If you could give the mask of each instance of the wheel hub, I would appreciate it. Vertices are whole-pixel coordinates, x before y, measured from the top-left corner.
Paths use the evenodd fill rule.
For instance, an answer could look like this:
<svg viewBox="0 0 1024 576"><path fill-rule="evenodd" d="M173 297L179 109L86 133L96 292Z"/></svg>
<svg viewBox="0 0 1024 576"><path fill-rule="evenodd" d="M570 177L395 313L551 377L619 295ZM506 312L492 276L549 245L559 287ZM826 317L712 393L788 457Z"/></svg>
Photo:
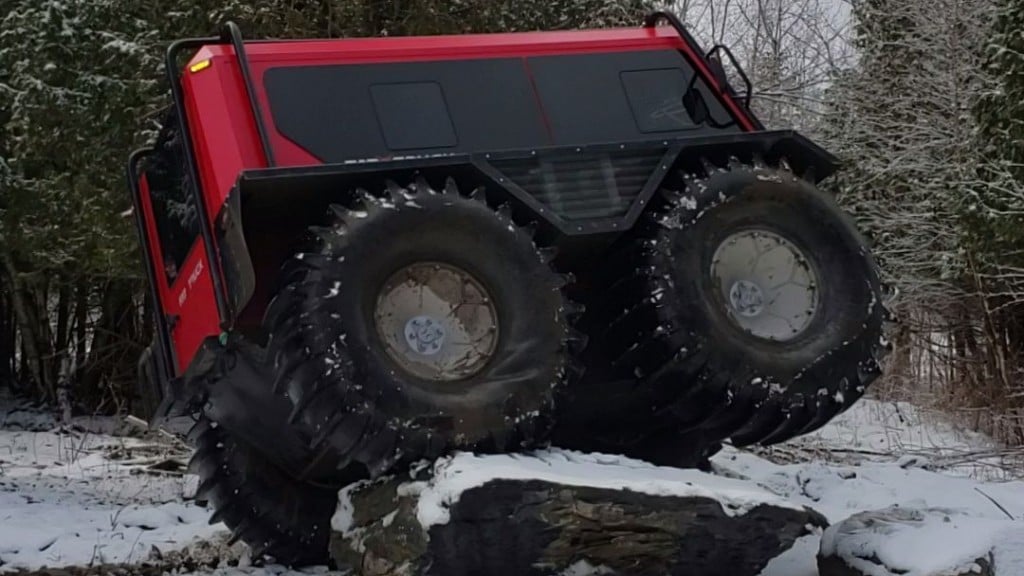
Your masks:
<svg viewBox="0 0 1024 576"><path fill-rule="evenodd" d="M786 341L797 337L808 327L815 316L819 305L818 276L814 267L799 248L792 242L776 232L765 230L744 230L728 236L714 252L710 273L713 281L720 291L726 314L744 331L759 338L776 341Z"/></svg>
<svg viewBox="0 0 1024 576"><path fill-rule="evenodd" d="M730 301L734 309L741 315L745 317L755 317L762 313L763 309L764 299L763 293L760 287L756 284L747 280L739 280L733 284L729 293Z"/></svg>
<svg viewBox="0 0 1024 576"><path fill-rule="evenodd" d="M432 317L423 315L412 318L407 322L405 332L406 341L411 349L422 355L431 356L441 351L446 333L443 324Z"/></svg>
<svg viewBox="0 0 1024 576"><path fill-rule="evenodd" d="M479 280L465 270L452 265L435 262L419 262L401 268L388 279L379 292L374 313L375 327L387 353L400 367L416 377L431 380L451 381L469 377L479 372L493 356L498 340L498 315L490 295Z"/></svg>

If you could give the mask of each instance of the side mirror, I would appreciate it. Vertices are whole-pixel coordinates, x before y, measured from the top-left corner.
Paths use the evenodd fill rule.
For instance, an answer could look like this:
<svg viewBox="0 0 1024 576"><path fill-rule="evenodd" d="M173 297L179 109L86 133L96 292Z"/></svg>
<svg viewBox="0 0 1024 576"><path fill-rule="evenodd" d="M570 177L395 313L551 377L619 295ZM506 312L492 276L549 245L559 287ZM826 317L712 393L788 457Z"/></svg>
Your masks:
<svg viewBox="0 0 1024 576"><path fill-rule="evenodd" d="M707 83L695 76L689 87L682 96L682 104L687 113L692 121L698 126L706 124L715 128L725 128L732 124L733 120L730 118L724 123L713 114L705 96L705 90L707 90ZM701 87L696 86L699 80Z"/></svg>
<svg viewBox="0 0 1024 576"><path fill-rule="evenodd" d="M698 125L706 124L710 119L710 112L707 104L701 92L696 89L691 82L690 88L683 94L682 101L684 108L694 123Z"/></svg>

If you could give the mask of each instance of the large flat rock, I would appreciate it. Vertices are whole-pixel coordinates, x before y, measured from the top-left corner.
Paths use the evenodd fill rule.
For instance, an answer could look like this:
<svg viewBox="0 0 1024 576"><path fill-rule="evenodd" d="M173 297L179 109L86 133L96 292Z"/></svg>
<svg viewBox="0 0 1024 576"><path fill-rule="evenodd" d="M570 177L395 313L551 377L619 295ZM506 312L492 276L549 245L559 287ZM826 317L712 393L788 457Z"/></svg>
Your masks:
<svg viewBox="0 0 1024 576"><path fill-rule="evenodd" d="M750 483L690 470L663 468L624 458L548 450L531 456L458 454L408 476L352 486L343 490L333 524L332 554L338 562L365 576L459 575L657 575L756 576L769 560L789 548L798 537L826 526L825 519L815 511L788 502Z"/></svg>

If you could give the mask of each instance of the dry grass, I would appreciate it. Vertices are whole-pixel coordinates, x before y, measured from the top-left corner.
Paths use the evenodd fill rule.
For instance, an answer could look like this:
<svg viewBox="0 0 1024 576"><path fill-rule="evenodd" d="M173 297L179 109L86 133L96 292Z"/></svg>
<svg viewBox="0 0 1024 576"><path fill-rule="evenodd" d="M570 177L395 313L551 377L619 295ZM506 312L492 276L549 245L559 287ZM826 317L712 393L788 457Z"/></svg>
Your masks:
<svg viewBox="0 0 1024 576"><path fill-rule="evenodd" d="M941 312L912 309L903 313L893 335L894 351L886 361L885 374L872 388L872 395L883 400L909 402L922 408L941 412L958 425L987 435L1009 448L1024 447L1024 342L1015 343L1008 329L995 327L994 323L980 319L967 308L953 306Z"/></svg>

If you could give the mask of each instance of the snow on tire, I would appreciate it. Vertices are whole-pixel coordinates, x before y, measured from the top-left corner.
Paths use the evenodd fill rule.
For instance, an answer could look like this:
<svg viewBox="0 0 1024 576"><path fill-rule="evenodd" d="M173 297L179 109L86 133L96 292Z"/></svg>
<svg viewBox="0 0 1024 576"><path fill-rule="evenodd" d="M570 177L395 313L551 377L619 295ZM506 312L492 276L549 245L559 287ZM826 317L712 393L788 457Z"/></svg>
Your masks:
<svg viewBox="0 0 1024 576"><path fill-rule="evenodd" d="M884 315L878 271L864 240L830 196L786 170L731 162L727 169L708 165L704 177L684 176L682 190L668 193L668 208L652 214L654 224L626 252L633 265L606 294L619 312L597 338L615 366L639 379L637 394L651 399L649 418L682 429L700 430L706 441L729 438L737 445L777 443L819 428L861 396L881 371L879 363L887 348L882 333Z"/></svg>
<svg viewBox="0 0 1024 576"><path fill-rule="evenodd" d="M534 447L545 441L551 424L554 396L570 369L569 348L574 335L565 315L571 309L561 290L570 279L554 272L528 233L513 222L506 205L494 211L480 194L463 196L450 178L440 192L421 179L406 188L389 181L382 198L361 190L351 207L332 206L336 217L332 226L317 230L318 249L297 255L284 269L284 288L269 306L265 323L270 333L269 352L274 361L278 389L287 391L295 406L293 417L310 431L315 450L342 468L351 463L362 464L373 478L399 464L434 458L454 449L493 452Z"/></svg>

